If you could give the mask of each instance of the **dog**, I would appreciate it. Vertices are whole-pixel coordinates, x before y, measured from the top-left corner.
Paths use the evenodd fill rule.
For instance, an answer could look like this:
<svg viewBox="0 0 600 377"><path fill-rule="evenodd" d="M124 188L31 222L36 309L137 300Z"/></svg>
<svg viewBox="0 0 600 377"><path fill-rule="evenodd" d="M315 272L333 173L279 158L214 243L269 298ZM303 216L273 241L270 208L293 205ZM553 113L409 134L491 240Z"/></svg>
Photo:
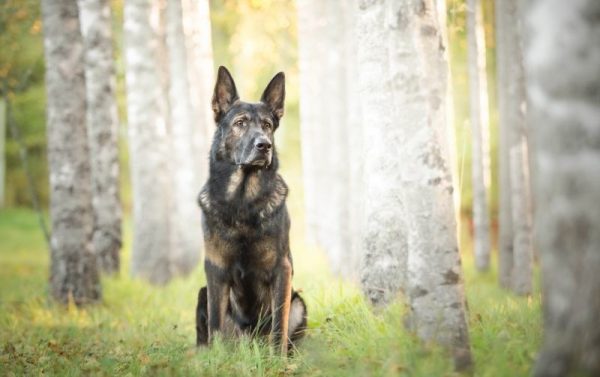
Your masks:
<svg viewBox="0 0 600 377"><path fill-rule="evenodd" d="M282 355L286 355L293 350L295 344L304 334L307 322L307 309L304 301L292 287L293 266L289 243L290 218L285 203L289 188L277 172L278 162L274 141L274 134L284 113L285 77L283 71L275 75L266 88L259 103L242 102L239 98L234 81L227 68L220 66L212 100L216 128L210 153L209 176L197 199L202 211L205 248L205 269L207 285L199 290L196 314L197 346L206 345L219 333L230 337L244 334L269 336Z"/></svg>

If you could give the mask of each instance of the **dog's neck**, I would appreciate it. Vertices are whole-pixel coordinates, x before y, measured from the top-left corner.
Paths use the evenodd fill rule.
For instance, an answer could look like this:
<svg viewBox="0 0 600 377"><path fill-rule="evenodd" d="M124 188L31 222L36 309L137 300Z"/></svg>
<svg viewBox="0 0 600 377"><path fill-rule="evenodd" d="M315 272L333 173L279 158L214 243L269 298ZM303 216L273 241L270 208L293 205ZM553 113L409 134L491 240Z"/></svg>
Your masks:
<svg viewBox="0 0 600 377"><path fill-rule="evenodd" d="M241 199L245 201L251 201L255 199L260 195L268 194L268 190L272 187L269 183L277 177L278 159L274 153L271 164L267 167L260 168L252 166L245 166L235 165L228 161L218 160L213 160L210 167L209 177L207 185L211 195L215 199L222 201L229 202L235 199Z"/></svg>

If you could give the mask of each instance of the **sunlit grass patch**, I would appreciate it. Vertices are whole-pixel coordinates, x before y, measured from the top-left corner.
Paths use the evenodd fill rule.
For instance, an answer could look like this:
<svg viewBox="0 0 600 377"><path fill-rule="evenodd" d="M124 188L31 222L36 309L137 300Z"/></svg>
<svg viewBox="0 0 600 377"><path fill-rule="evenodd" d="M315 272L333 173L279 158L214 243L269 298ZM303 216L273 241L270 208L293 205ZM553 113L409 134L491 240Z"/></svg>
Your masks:
<svg viewBox="0 0 600 377"><path fill-rule="evenodd" d="M403 325L404 304L396 303L383 310L375 311L364 300L358 288L333 277L327 271L326 258L316 250L298 244L292 245L295 259L294 287L302 289L308 307L309 327L306 339L300 344L294 357L288 360L280 357L261 339L244 338L238 341L219 340L207 348L196 349L194 320L197 290L205 281L200 266L189 277L176 279L161 289L131 278L128 273L130 230L126 223L124 263L120 276L103 279L103 302L86 308L64 307L51 302L47 296L48 256L34 216L30 211L12 210L0 213L0 375L68 375L263 376L453 376L452 362L446 353L438 347L418 341ZM517 297L497 287L494 269L486 274L475 273L471 257L464 255L466 290L469 302L470 334L477 376L527 376L541 339L540 304L539 292L531 297ZM29 269L25 274L22 265Z"/></svg>

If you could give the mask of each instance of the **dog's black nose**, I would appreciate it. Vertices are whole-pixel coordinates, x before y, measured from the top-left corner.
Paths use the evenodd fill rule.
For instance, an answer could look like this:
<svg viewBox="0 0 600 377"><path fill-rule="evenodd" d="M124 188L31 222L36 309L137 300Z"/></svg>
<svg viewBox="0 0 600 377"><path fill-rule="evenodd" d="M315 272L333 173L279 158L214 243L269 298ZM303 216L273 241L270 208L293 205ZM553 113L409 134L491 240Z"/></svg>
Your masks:
<svg viewBox="0 0 600 377"><path fill-rule="evenodd" d="M256 149L262 152L269 152L272 146L271 142L267 139L268 138L261 137L256 140L254 145Z"/></svg>

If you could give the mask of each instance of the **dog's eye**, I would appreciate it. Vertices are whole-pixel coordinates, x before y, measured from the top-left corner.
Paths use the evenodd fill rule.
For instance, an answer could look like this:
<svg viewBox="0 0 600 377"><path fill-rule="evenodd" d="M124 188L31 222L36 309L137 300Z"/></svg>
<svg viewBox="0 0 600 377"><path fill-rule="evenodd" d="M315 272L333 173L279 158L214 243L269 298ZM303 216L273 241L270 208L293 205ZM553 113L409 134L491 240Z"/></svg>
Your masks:
<svg viewBox="0 0 600 377"><path fill-rule="evenodd" d="M239 127L243 127L245 122L244 122L243 118L242 120L239 120L235 122L235 126Z"/></svg>
<svg viewBox="0 0 600 377"><path fill-rule="evenodd" d="M266 122L263 123L263 128L267 130L269 130L273 127L272 126L270 123Z"/></svg>

